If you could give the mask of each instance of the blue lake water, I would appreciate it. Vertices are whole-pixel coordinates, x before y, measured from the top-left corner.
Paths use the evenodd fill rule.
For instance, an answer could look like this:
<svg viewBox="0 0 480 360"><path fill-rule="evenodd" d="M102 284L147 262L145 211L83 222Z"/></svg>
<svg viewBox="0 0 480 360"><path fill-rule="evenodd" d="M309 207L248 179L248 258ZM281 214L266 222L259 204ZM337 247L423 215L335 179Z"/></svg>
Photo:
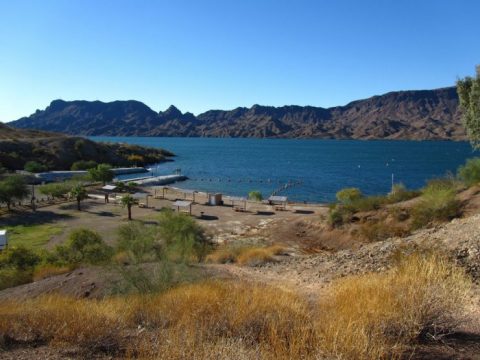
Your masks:
<svg viewBox="0 0 480 360"><path fill-rule="evenodd" d="M464 163L467 158L477 156L467 142L429 141L370 141L336 140L204 138L123 137L90 137L96 141L122 142L168 149L177 155L174 162L162 163L155 169L157 174L169 174L179 167L190 179L177 185L184 188L206 191L214 191L232 195L245 196L252 190L260 190L265 197L290 182L296 184L278 193L287 195L292 200L315 202L333 201L336 191L345 187L359 187L365 194L377 194L386 193L390 190L393 176L395 182L400 182L410 188L420 188L431 178L442 176L449 172L455 173L458 166Z"/></svg>

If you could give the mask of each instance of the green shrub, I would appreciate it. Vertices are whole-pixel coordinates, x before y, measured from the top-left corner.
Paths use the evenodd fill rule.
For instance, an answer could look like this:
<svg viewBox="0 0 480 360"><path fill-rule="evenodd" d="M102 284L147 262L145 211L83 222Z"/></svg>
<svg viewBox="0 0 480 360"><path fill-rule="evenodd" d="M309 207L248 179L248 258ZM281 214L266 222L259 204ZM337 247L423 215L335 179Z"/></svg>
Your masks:
<svg viewBox="0 0 480 360"><path fill-rule="evenodd" d="M458 177L464 182L466 186L471 186L480 183L480 158L476 158L468 159L465 165L459 167L458 172Z"/></svg>
<svg viewBox="0 0 480 360"><path fill-rule="evenodd" d="M341 206L334 206L330 207L328 217L328 223L333 227L338 227L350 221L350 216L351 218L352 213L340 205Z"/></svg>
<svg viewBox="0 0 480 360"><path fill-rule="evenodd" d="M60 245L54 248L60 262L66 264L78 264L82 263L93 264L100 264L108 262L113 255L113 250L110 246L106 245L98 233L88 229L76 229L71 232L65 245Z"/></svg>
<svg viewBox="0 0 480 360"><path fill-rule="evenodd" d="M33 269L24 270L13 268L0 268L0 290L21 285L32 282L33 276Z"/></svg>
<svg viewBox="0 0 480 360"><path fill-rule="evenodd" d="M140 263L142 262L159 260L163 258L163 250L164 250L159 237L157 234L156 227L150 226L146 226L142 223L138 222L131 222L120 227L118 230L117 251L120 252L126 252L131 260L135 263Z"/></svg>
<svg viewBox="0 0 480 360"><path fill-rule="evenodd" d="M28 161L24 166L24 170L33 173L38 173L47 171L47 167L44 165L35 161Z"/></svg>
<svg viewBox="0 0 480 360"><path fill-rule="evenodd" d="M348 204L344 205L349 211L353 213L363 211L367 211L378 210L383 205L387 203L387 197L383 196L370 196L366 197L362 197L355 200Z"/></svg>
<svg viewBox="0 0 480 360"><path fill-rule="evenodd" d="M21 246L18 247L12 247L8 248L0 253L0 268L12 268L20 270L27 270L32 268L38 264L41 260L40 256L31 250Z"/></svg>
<svg viewBox="0 0 480 360"><path fill-rule="evenodd" d="M166 251L171 259L182 262L189 262L193 260L200 261L204 259L210 247L203 229L189 216L182 214L178 214L171 211L166 211L161 214L159 224L159 233L166 246Z"/></svg>
<svg viewBox="0 0 480 360"><path fill-rule="evenodd" d="M250 191L248 195L248 198L251 200L258 201L262 201L263 197L261 192L259 191Z"/></svg>
<svg viewBox="0 0 480 360"><path fill-rule="evenodd" d="M408 190L403 184L399 183L394 185L391 192L388 196L388 202L391 203L396 203L409 200L416 197L420 195L419 191L412 190Z"/></svg>
<svg viewBox="0 0 480 360"><path fill-rule="evenodd" d="M363 195L361 191L357 188L344 188L336 193L336 198L340 203L345 204L349 204L363 197Z"/></svg>
<svg viewBox="0 0 480 360"><path fill-rule="evenodd" d="M437 221L448 221L461 215L461 203L455 198L456 192L450 183L441 181L431 183L424 189L420 201L412 209L412 216L413 220L412 225L415 229L423 227Z"/></svg>
<svg viewBox="0 0 480 360"><path fill-rule="evenodd" d="M97 167L97 162L96 162L92 160L87 161L85 160L79 160L81 161L74 162L71 167L71 170L74 171L88 170Z"/></svg>

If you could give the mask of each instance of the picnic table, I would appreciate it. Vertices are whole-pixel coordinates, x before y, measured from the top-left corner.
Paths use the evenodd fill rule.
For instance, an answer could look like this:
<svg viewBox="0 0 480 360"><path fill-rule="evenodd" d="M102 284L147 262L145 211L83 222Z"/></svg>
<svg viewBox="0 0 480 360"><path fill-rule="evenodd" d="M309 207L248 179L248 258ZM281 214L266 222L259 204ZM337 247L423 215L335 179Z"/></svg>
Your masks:
<svg viewBox="0 0 480 360"><path fill-rule="evenodd" d="M268 199L268 203L274 207L274 210L286 210L286 207L288 199L286 196L270 196Z"/></svg>
<svg viewBox="0 0 480 360"><path fill-rule="evenodd" d="M172 208L178 212L189 213L187 214L191 215L191 211L192 203L191 201L181 200L177 200L172 204Z"/></svg>

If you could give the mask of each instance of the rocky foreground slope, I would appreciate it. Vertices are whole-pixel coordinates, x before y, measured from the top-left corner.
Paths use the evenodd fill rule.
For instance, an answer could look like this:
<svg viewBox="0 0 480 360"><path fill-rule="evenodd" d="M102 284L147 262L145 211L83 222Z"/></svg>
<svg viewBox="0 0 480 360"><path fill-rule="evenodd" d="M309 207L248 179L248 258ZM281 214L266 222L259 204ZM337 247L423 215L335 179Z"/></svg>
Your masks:
<svg viewBox="0 0 480 360"><path fill-rule="evenodd" d="M37 129L81 135L146 136L229 137L290 138L361 139L438 139L465 140L465 132L460 120L458 109L458 96L454 87L431 90L390 92L386 94L352 102L344 106L325 108L309 106L290 106L276 107L255 105L250 108L240 107L229 111L219 110L211 110L196 116L190 113L183 113L173 106L162 112L157 113L141 102L135 101L117 101L106 103L98 101L71 101L55 100L44 110L38 110L34 114L9 123L13 127Z"/></svg>

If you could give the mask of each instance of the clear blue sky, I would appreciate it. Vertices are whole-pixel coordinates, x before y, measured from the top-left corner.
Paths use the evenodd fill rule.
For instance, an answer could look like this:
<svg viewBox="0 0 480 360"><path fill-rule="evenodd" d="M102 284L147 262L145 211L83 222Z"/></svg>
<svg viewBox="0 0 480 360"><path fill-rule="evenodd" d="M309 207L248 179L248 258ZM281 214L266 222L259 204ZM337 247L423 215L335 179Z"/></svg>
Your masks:
<svg viewBox="0 0 480 360"><path fill-rule="evenodd" d="M134 99L142 101L156 111L163 110L172 103L182 110L197 114L208 109L229 109L239 106L250 106L256 103L277 106L289 104L324 106L342 105L353 100L400 89L426 89L453 85L457 77L473 74L475 64L480 63L480 0L379 0L375 1L337 0L174 0L169 1L125 0L0 0L0 121L10 121L44 108L54 99L74 100L79 99L109 101L119 99Z"/></svg>

